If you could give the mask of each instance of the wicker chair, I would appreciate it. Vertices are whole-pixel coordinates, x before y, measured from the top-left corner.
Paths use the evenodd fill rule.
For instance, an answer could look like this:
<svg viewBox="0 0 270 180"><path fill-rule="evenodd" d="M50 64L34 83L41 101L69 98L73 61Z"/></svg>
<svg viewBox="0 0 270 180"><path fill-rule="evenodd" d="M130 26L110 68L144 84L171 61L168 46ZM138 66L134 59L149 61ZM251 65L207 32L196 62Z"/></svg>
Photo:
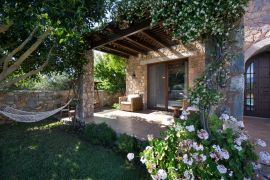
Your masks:
<svg viewBox="0 0 270 180"><path fill-rule="evenodd" d="M120 110L125 111L133 112L135 111L142 110L143 106L142 98L141 96L137 94L132 94L134 95L131 95L119 97L119 100Z"/></svg>

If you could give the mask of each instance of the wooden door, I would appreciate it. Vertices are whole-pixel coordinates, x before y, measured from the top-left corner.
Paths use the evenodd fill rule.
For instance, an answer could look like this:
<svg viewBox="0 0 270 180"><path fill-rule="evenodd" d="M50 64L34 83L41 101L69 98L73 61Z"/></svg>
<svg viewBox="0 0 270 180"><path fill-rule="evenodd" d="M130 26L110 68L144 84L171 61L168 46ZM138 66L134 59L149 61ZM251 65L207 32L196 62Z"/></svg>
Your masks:
<svg viewBox="0 0 270 180"><path fill-rule="evenodd" d="M263 117L270 117L270 52L266 52L268 53L262 53L253 57L246 63L245 84L246 85L245 90L245 114L248 115Z"/></svg>

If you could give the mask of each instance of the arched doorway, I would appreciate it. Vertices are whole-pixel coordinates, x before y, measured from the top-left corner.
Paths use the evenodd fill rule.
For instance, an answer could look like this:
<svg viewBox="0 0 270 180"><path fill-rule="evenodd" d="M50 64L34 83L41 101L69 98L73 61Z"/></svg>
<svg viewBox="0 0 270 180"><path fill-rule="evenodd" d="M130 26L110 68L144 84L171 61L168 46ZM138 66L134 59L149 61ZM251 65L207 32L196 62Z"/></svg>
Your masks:
<svg viewBox="0 0 270 180"><path fill-rule="evenodd" d="M262 52L252 57L248 60L246 61L245 68L245 100L244 105L245 105L244 109L245 115L248 115L262 117L270 117L270 52Z"/></svg>

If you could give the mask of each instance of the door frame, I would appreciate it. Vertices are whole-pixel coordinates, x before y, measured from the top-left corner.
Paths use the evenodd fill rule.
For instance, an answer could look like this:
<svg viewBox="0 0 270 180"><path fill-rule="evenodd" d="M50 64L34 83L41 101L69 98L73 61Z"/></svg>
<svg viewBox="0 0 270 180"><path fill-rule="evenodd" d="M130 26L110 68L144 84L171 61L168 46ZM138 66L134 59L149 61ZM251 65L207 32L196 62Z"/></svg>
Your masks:
<svg viewBox="0 0 270 180"><path fill-rule="evenodd" d="M181 59L173 60L162 62L163 61L155 63L147 64L147 109L160 110L162 110L169 111L168 106L168 82L168 65L171 64L176 64L180 62L182 62L186 63L185 71L187 78L186 77L187 81L188 81L188 62L188 58L185 58ZM164 64L165 72L165 84L166 84L164 88L165 96L164 101L165 108L162 108L152 107L149 105L150 99L149 92L150 94L151 85L149 83L150 81L149 68L152 66L157 64ZM188 83L189 82L186 82L185 83L188 87Z"/></svg>

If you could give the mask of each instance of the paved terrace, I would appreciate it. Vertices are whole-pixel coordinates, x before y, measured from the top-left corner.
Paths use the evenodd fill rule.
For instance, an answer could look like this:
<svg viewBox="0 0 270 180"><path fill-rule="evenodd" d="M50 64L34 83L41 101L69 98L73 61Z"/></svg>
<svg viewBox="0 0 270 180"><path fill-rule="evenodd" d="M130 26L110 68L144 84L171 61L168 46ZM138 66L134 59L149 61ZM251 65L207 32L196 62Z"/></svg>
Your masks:
<svg viewBox="0 0 270 180"><path fill-rule="evenodd" d="M152 134L156 137L159 137L160 132L166 129L166 127L173 122L172 113L163 111L146 110L137 112L127 112L119 110L113 109L103 109L94 113L94 117L88 120L87 123L93 122L97 123L106 122L110 126L118 133L125 133L136 137L143 140L146 139L148 134ZM260 138L266 142L268 146L265 148L263 150L270 152L270 118L263 118L244 116L244 122L246 129L252 140L255 140L256 138ZM258 149L259 150L263 149Z"/></svg>

